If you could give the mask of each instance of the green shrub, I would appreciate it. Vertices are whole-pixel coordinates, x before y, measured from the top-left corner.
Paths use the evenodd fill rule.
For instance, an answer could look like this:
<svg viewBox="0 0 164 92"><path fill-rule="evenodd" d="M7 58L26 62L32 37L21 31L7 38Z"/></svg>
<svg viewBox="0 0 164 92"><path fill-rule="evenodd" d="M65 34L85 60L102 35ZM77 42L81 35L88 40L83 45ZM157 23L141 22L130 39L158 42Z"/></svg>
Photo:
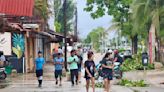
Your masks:
<svg viewBox="0 0 164 92"><path fill-rule="evenodd" d="M121 67L121 70L125 72L128 71L139 70L143 70L144 68L143 64L142 66L142 61L140 60L142 60L140 55L134 55L132 59L126 59ZM148 70L150 70L154 69L154 64L147 64L149 65L145 68Z"/></svg>
<svg viewBox="0 0 164 92"><path fill-rule="evenodd" d="M104 87L103 82L97 82L96 84L95 82L95 87L98 88L103 88Z"/></svg>
<svg viewBox="0 0 164 92"><path fill-rule="evenodd" d="M95 84L95 88L103 88L104 86L103 82L96 82ZM89 85L92 86L92 84Z"/></svg>
<svg viewBox="0 0 164 92"><path fill-rule="evenodd" d="M126 79L121 79L118 84L118 85L130 87L145 87L149 85L147 84L146 84L144 80L134 81L133 81Z"/></svg>

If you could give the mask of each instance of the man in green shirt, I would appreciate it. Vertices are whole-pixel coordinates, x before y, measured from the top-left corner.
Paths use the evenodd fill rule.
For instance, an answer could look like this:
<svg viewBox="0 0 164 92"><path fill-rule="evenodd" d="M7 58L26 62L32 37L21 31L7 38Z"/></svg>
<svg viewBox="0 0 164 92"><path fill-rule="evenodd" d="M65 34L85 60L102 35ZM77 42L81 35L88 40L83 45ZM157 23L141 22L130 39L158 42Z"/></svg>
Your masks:
<svg viewBox="0 0 164 92"><path fill-rule="evenodd" d="M74 77L76 77L76 85L78 85L78 65L77 64L79 63L79 59L78 58L75 54L75 52L77 51L73 50L71 51L71 55L68 59L68 63L70 67L68 68L70 68L71 78L72 86L74 86Z"/></svg>

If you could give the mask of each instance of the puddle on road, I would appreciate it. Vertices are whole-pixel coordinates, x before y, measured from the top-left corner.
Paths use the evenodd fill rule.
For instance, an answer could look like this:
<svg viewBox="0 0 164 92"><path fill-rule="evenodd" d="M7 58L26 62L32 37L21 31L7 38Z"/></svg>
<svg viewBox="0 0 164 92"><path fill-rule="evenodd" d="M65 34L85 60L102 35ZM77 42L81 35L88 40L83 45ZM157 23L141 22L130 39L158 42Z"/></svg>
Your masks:
<svg viewBox="0 0 164 92"><path fill-rule="evenodd" d="M9 86L9 81L5 80L0 80L0 89L1 89L5 88Z"/></svg>

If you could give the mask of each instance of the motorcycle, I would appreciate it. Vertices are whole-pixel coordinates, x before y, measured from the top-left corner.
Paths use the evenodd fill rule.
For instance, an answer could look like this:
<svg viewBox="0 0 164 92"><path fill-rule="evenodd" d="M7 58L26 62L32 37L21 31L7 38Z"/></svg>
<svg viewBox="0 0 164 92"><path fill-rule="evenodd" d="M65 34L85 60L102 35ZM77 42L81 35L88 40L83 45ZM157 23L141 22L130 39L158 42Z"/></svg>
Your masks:
<svg viewBox="0 0 164 92"><path fill-rule="evenodd" d="M123 75L123 73L120 68L121 68L121 63L117 62L114 62L113 75L113 77L117 79L121 79ZM101 64L97 64L99 65L96 65L96 70L99 72L95 74L95 79L97 80L102 77L100 77L102 73L102 71Z"/></svg>
<svg viewBox="0 0 164 92"><path fill-rule="evenodd" d="M121 70L121 63L117 62L114 62L113 77L115 77L117 79L121 79L123 75L123 72Z"/></svg>
<svg viewBox="0 0 164 92"><path fill-rule="evenodd" d="M5 72L5 68L0 68L0 80L2 80L6 79L7 75L6 70Z"/></svg>

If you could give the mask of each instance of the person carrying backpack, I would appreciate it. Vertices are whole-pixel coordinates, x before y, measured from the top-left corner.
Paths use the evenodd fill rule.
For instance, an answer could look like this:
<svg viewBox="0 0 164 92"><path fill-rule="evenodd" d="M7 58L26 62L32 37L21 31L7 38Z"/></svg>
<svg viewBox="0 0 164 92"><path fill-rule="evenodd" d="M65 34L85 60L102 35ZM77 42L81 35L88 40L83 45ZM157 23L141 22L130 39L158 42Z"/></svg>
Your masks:
<svg viewBox="0 0 164 92"><path fill-rule="evenodd" d="M123 58L119 55L119 51L118 50L114 50L114 62L119 62L121 65L123 62Z"/></svg>

